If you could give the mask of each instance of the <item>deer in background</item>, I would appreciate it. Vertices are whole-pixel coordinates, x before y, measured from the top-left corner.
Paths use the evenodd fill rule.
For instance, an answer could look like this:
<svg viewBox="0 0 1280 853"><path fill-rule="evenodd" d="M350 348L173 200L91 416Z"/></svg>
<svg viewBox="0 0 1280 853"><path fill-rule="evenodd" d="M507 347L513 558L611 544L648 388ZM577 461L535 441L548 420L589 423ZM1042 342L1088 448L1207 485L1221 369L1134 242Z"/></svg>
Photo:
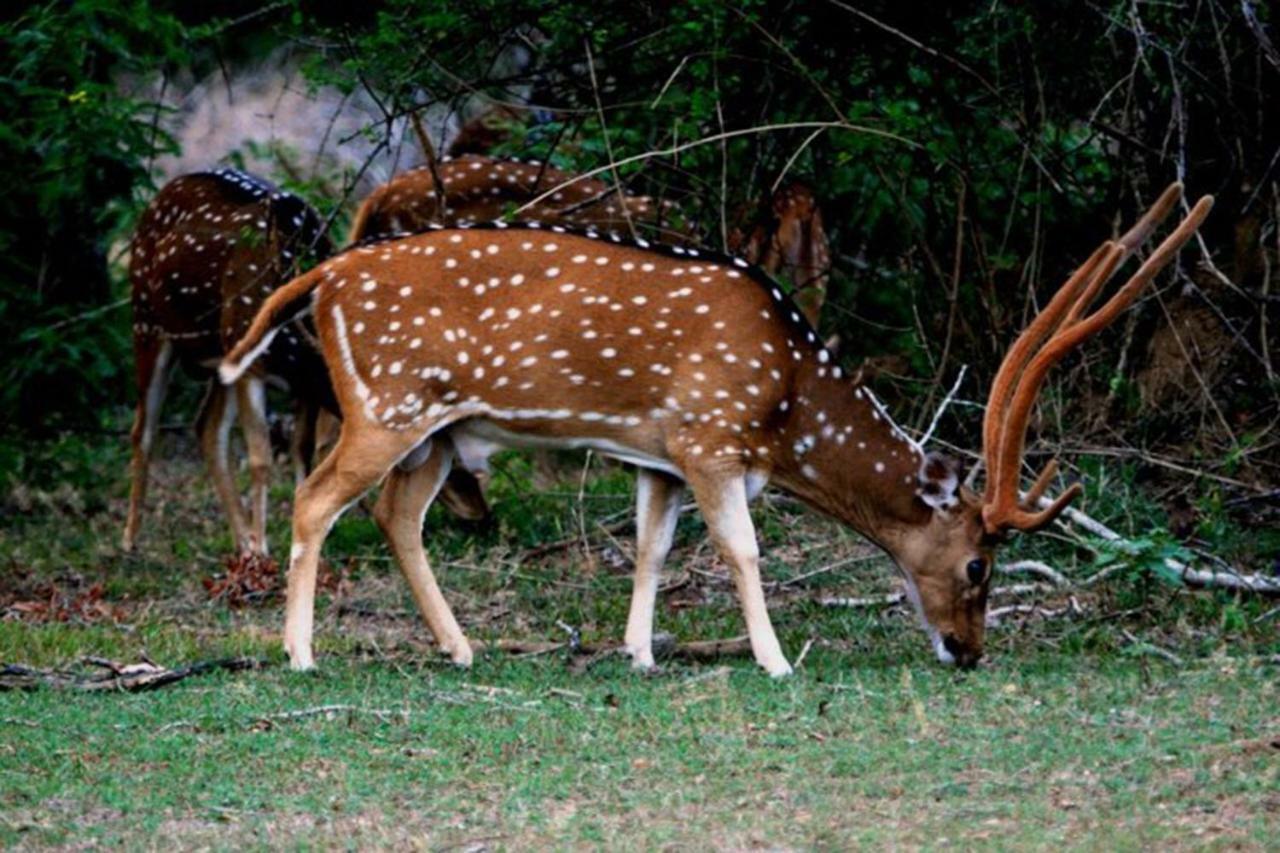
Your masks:
<svg viewBox="0 0 1280 853"><path fill-rule="evenodd" d="M776 277L780 275L792 285L791 296L815 330L819 325L821 311L826 299L830 267L830 249L817 201L809 187L798 181L793 181L762 198L754 217L743 217L745 223L729 233L728 250Z"/></svg>
<svg viewBox="0 0 1280 853"><path fill-rule="evenodd" d="M298 489L294 510L284 643L294 669L311 668L315 580L321 547L333 522L349 503L386 478L374 512L434 637L457 664L470 664L472 652L430 569L421 538L422 517L454 463L474 469L499 446L587 447L637 466L637 570L624 642L638 667L652 666L652 625L659 570L672 544L681 492L689 487L737 587L755 659L772 676L791 672L767 614L759 570L759 550L747 503L770 482L858 531L887 553L901 572L940 661L968 667L981 657L994 547L1011 531L1035 532L1051 522L1082 489L1077 483L1039 510L1057 467L1051 463L1022 498L1018 490L1028 418L1049 368L1117 318L1199 227L1213 203L1206 196L1102 308L1086 313L1104 285L1178 203L1182 186L1174 184L1129 233L1103 244L1080 266L1010 348L993 382L982 432L987 485L981 497L961 486L959 464L914 444L891 420L869 389L845 377L794 304L775 283L743 263L697 250L568 233L562 226L447 229L352 249L282 287L268 298L248 331L219 367L223 382L237 382L272 336L303 311L310 310L344 418L338 445Z"/></svg>
<svg viewBox="0 0 1280 853"><path fill-rule="evenodd" d="M166 184L144 211L131 244L129 271L134 315L133 336L139 398L132 432L131 495L122 545L131 551L137 540L148 481L149 460L165 393L176 362L193 375L211 377L219 359L244 333L267 295L298 272L309 256L327 257L332 250L317 212L300 199L250 174L227 168L181 176ZM211 380L196 418L196 431L214 488L226 511L237 549L266 554L266 501L271 451L265 404L265 384L270 381L286 385L299 402L291 451L299 483L310 467L316 410L322 406L337 409L322 359L299 324L282 329L255 369L229 388ZM241 501L228 460L229 433L238 413L248 453L251 482L248 514Z"/></svg>
<svg viewBox="0 0 1280 853"><path fill-rule="evenodd" d="M673 206L644 196L619 193L613 185L597 179L582 178L542 163L467 154L403 172L372 192L358 208L348 240L352 244L369 239L420 232L433 226L494 220L564 183L573 182L519 213L522 220L565 223L602 230L628 231L632 224L641 223L648 232L665 230L675 237L688 237L687 232L662 223L662 213Z"/></svg>

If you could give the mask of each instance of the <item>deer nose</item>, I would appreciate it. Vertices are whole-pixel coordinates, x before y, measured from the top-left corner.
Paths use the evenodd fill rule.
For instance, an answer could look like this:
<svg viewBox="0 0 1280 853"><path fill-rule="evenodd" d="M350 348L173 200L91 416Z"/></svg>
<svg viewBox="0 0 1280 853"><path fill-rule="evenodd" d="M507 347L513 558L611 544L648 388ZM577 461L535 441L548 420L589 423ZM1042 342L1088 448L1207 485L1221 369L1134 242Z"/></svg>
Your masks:
<svg viewBox="0 0 1280 853"><path fill-rule="evenodd" d="M952 657L956 666L962 669L971 669L975 667L982 655L981 651L974 651L968 648L953 635L948 634L943 637L943 645L945 649Z"/></svg>

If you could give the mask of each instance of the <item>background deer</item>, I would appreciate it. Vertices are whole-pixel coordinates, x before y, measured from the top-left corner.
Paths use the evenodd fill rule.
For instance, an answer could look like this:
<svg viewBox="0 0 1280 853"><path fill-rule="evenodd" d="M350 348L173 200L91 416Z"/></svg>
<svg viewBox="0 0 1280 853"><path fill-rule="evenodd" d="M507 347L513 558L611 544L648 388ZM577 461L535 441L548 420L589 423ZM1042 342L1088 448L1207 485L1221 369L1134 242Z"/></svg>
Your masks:
<svg viewBox="0 0 1280 853"><path fill-rule="evenodd" d="M595 179L585 179L543 163L499 158L476 154L463 154L403 172L371 193L362 203L353 222L349 242L353 244L367 239L421 232L432 226L495 220L563 183L575 181L519 213L519 219L546 222L563 222L596 229L629 232L632 225L641 224L647 234L664 230L677 237L688 236L678 225L663 224L663 212L670 221L670 203L660 203L648 197L619 193L614 185Z"/></svg>
<svg viewBox="0 0 1280 853"><path fill-rule="evenodd" d="M420 534L422 517L454 461L474 469L497 447L531 445L586 447L637 465L638 556L626 644L637 666L652 666L652 623L658 571L671 545L681 490L689 486L739 591L755 660L773 676L791 671L769 621L759 575L759 552L747 504L769 481L857 530L888 553L900 570L941 661L971 667L982 655L986 601L995 544L1010 531L1042 529L1081 491L1074 485L1042 512L1034 508L1051 483L1052 464L1020 501L1018 486L1027 419L1049 367L1117 317L1196 230L1212 204L1207 196L1102 309L1084 314L1102 287L1177 203L1182 187L1174 184L1139 223L1118 241L1104 243L1073 275L1010 349L993 384L983 434L989 484L981 498L961 487L958 464L918 447L894 424L869 390L843 376L796 307L778 286L743 263L695 250L566 233L562 227L442 230L350 250L273 293L219 370L224 383L238 380L272 332L310 304L344 418L338 446L297 490L284 643L294 668L311 668L314 587L321 544L342 509L385 476L375 513L437 641L459 665L471 662L471 650L428 565Z"/></svg>
<svg viewBox="0 0 1280 853"><path fill-rule="evenodd" d="M319 217L307 203L261 179L231 168L180 176L162 188L143 213L131 245L129 270L134 314L133 338L137 375L138 403L132 432L131 495L123 542L128 551L136 544L147 486L149 457L173 364L181 363L191 374L209 376L221 357L246 330L265 297L296 273L309 256L324 257L332 251ZM298 481L309 471L317 407L337 408L322 359L299 324L291 324L275 336L253 372L242 377L230 388L210 381L196 420L198 439L215 489L227 513L237 548L265 554L266 495L271 453L265 406L265 382L272 380L287 386L299 402L292 451ZM229 432L238 412L249 457L251 484L248 514L242 504L228 461Z"/></svg>

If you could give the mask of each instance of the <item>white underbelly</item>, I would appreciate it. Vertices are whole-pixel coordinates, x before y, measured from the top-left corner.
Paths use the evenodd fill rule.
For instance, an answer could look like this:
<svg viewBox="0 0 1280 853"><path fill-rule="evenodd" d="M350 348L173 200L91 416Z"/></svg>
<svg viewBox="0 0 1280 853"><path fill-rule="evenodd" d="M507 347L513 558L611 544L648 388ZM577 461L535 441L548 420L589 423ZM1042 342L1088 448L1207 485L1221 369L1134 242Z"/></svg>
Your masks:
<svg viewBox="0 0 1280 853"><path fill-rule="evenodd" d="M652 455L604 438L578 437L551 437L510 431L483 417L475 417L457 423L448 429L462 466L472 471L487 471L487 460L493 453L503 449L516 448L587 449L641 467L661 471L683 479L682 474L668 458Z"/></svg>

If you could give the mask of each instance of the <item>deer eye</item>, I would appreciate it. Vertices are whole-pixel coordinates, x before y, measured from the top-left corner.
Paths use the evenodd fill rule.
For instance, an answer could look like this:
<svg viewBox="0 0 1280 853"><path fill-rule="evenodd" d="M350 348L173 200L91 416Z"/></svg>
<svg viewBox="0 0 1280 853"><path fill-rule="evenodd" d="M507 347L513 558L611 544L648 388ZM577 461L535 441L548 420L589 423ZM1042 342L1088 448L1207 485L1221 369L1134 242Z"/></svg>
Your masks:
<svg viewBox="0 0 1280 853"><path fill-rule="evenodd" d="M966 568L968 579L972 585L977 586L981 584L986 574L986 570L987 564L985 559L981 558L975 558L968 563Z"/></svg>

